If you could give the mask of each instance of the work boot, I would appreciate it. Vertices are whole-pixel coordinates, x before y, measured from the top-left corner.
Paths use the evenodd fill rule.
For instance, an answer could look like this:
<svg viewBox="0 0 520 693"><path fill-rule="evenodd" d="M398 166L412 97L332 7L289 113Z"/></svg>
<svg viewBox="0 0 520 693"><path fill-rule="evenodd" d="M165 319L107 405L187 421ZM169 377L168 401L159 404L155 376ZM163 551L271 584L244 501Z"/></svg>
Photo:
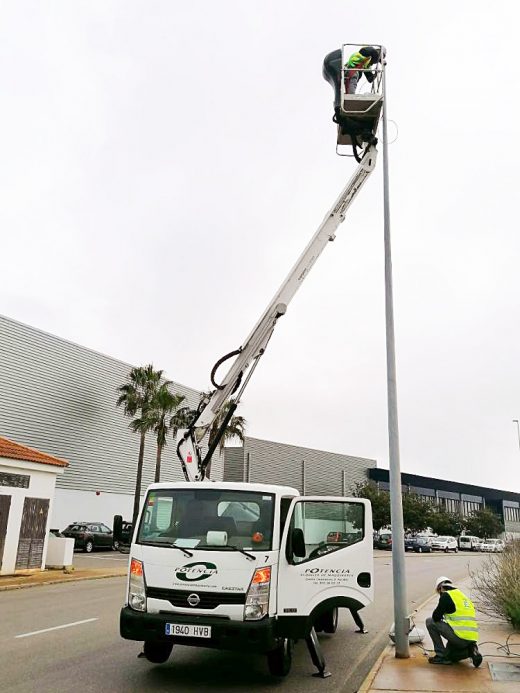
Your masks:
<svg viewBox="0 0 520 693"><path fill-rule="evenodd" d="M473 645L471 645L469 649L470 653L470 657L472 661L475 668L478 668L481 664L483 660L483 658L478 649L477 643Z"/></svg>
<svg viewBox="0 0 520 693"><path fill-rule="evenodd" d="M450 660L443 656L438 655L436 654L437 655L428 658L428 662L431 664L451 665L452 663Z"/></svg>

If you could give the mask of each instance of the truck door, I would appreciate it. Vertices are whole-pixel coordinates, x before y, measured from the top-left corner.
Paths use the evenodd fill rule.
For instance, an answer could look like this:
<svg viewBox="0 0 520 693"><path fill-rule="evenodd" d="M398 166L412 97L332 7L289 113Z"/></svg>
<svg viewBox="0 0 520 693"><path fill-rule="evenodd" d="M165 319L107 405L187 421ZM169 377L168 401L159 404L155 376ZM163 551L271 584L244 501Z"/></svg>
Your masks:
<svg viewBox="0 0 520 693"><path fill-rule="evenodd" d="M298 627L286 630L292 637L300 637L307 634L316 618L332 608L342 606L357 609L369 604L373 598L373 566L372 519L370 502L364 499L333 497L298 497L292 501L282 539L277 590L277 613L282 625L288 625L289 620Z"/></svg>

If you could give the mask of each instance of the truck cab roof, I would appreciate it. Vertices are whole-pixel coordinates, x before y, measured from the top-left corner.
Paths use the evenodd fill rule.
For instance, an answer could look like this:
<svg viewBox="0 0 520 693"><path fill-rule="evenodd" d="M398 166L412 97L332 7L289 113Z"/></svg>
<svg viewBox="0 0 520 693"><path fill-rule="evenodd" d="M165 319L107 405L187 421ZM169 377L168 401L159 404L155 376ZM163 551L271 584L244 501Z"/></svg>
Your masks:
<svg viewBox="0 0 520 693"><path fill-rule="evenodd" d="M279 496L300 496L299 492L296 488L280 485L243 482L224 482L202 481L189 482L183 481L184 482L156 483L149 485L149 490L184 489L195 488L200 489L229 490L244 491L275 494Z"/></svg>

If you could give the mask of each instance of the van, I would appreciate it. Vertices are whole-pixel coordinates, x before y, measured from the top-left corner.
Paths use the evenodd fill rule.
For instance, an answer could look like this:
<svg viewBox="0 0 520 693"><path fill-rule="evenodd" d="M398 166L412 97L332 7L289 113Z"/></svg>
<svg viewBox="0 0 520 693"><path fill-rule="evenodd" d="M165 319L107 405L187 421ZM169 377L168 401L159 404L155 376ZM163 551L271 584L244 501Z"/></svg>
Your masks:
<svg viewBox="0 0 520 693"><path fill-rule="evenodd" d="M482 541L481 539L475 536L467 535L463 535L458 538L459 549L466 550L477 551Z"/></svg>
<svg viewBox="0 0 520 693"><path fill-rule="evenodd" d="M374 600L371 502L366 499L338 497L302 497L296 489L277 485L204 481L154 484L148 488L132 540L125 602L120 615L120 633L123 638L143 642L143 657L154 663L166 662L176 644L259 653L266 656L269 670L274 676L285 676L290 670L294 640L305 639L320 675L325 676L325 665L315 631L336 632L339 607L358 610Z"/></svg>

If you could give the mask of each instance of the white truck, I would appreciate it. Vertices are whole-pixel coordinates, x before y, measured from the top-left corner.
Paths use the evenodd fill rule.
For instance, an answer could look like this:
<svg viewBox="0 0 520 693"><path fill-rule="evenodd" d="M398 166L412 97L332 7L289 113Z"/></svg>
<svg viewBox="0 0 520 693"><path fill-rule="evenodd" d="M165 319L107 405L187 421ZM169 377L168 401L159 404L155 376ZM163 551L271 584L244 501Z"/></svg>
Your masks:
<svg viewBox="0 0 520 693"><path fill-rule="evenodd" d="M366 500L335 497L302 497L295 488L265 484L202 481L152 484L148 489L132 543L126 603L119 616L121 637L144 642L144 656L153 663L166 662L175 644L254 652L266 655L270 672L275 676L284 676L290 671L293 641L306 638L315 665L322 676L327 675L315 631L336 632L339 606L357 610L371 603L373 596L372 520L370 503Z"/></svg>
<svg viewBox="0 0 520 693"><path fill-rule="evenodd" d="M319 677L328 676L316 632L335 632L340 606L357 611L373 600L373 537L370 501L341 497L301 497L295 488L266 484L207 481L208 464L270 339L278 319L285 314L290 301L344 218L347 210L375 167L377 118L371 118L372 133L364 139L365 147L355 172L243 345L216 362L210 377L215 389L202 403L190 427L181 434L177 450L186 482L153 484L149 487L133 534L126 602L120 616L121 637L144 642L143 654L153 664L167 661L175 644L250 651L266 654L271 674L284 677L290 670L294 640L305 639ZM226 359L236 357L221 384L215 381L216 370ZM206 444L211 427L225 409L226 415L209 448ZM120 540L121 516L114 521L114 541Z"/></svg>

